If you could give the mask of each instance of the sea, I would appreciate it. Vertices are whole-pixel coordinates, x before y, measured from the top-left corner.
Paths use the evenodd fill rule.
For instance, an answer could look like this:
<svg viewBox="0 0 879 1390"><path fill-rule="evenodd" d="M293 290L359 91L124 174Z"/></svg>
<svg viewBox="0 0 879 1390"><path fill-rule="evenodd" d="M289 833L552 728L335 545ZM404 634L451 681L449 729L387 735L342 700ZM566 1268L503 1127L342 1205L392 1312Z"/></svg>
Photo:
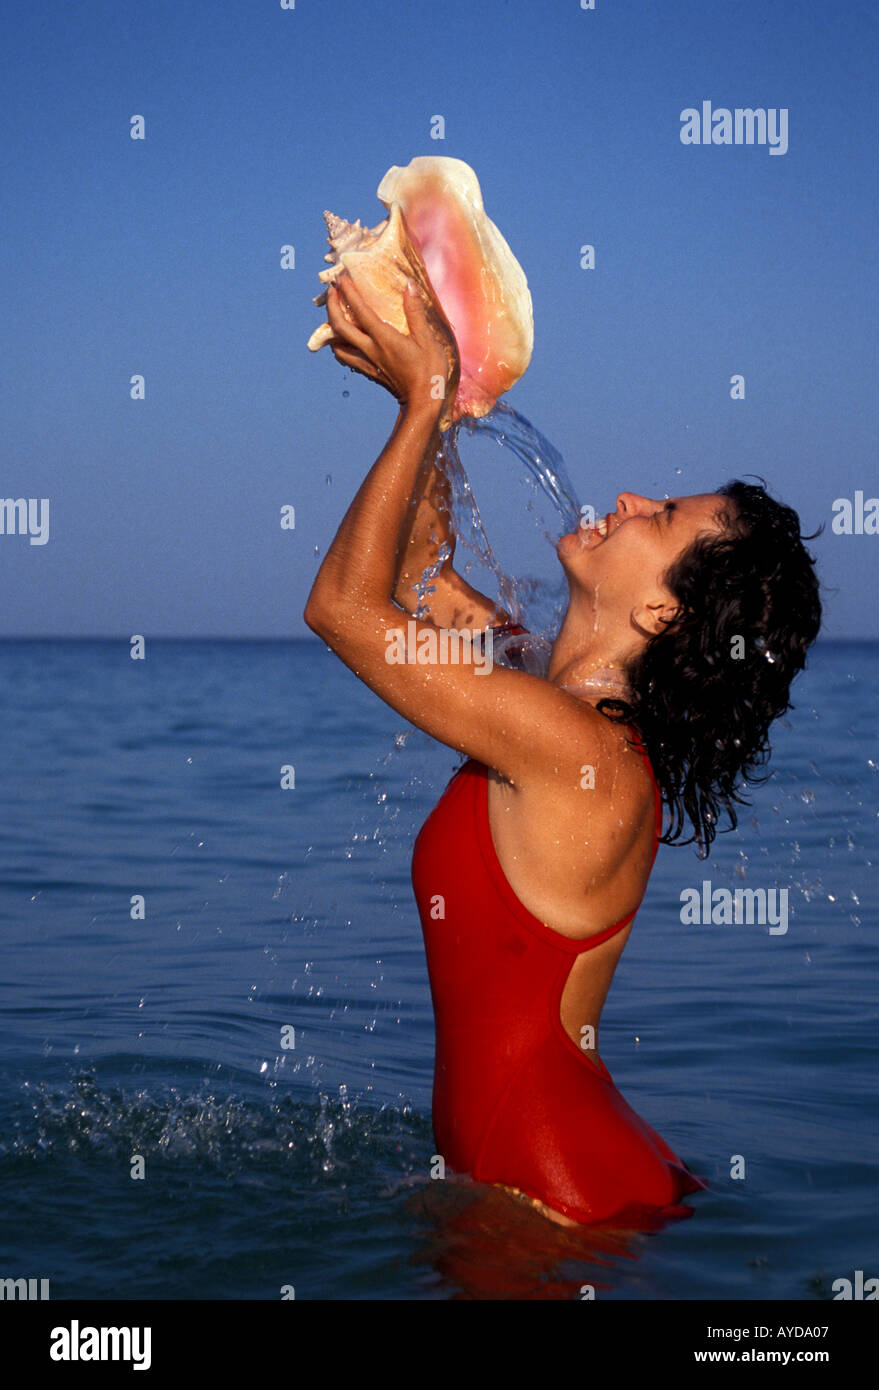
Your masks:
<svg viewBox="0 0 879 1390"><path fill-rule="evenodd" d="M144 661L131 660L128 641L7 640L0 643L0 718L3 728L0 821L0 1278L49 1279L52 1299L579 1300L588 1287L605 1300L832 1300L835 1280L879 1276L879 1110L876 1056L879 1016L876 859L879 854L878 646L819 641L793 691L795 707L775 728L770 777L704 862L691 847L663 847L602 1017L602 1055L623 1095L708 1184L672 1220L561 1230L506 1194L451 1173L438 1179L430 1117L434 1034L423 948L409 874L413 838L460 759L384 707L317 639L282 641L150 641ZM711 887L787 889L787 926L682 921L682 892Z"/></svg>

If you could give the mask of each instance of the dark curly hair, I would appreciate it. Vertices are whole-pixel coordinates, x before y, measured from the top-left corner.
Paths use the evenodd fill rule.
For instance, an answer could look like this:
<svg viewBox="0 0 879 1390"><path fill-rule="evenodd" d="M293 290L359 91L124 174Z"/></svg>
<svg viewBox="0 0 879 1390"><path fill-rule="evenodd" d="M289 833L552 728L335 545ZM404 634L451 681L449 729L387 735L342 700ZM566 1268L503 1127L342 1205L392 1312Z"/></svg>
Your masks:
<svg viewBox="0 0 879 1390"><path fill-rule="evenodd" d="M598 708L610 717L622 717L635 725L648 751L671 821L662 842L699 843L700 858L706 857L718 828L719 814L726 813L732 830L737 824L735 803L748 804L741 785L766 780L760 772L769 758L768 732L773 721L792 707L788 696L792 680L805 666L807 650L819 632L822 613L814 561L804 545L796 511L770 497L763 486L735 480L718 490L722 533L699 536L666 572L665 584L680 603L680 614L659 634L651 638L627 671L631 695L628 701L601 701ZM682 841L686 818L695 832Z"/></svg>

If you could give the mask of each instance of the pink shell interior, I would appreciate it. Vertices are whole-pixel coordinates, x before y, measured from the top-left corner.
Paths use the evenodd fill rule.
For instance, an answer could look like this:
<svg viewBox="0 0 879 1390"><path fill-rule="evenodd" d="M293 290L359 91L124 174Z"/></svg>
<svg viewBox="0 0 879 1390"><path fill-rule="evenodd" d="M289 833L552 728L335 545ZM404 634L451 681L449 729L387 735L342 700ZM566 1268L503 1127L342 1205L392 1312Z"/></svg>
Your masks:
<svg viewBox="0 0 879 1390"><path fill-rule="evenodd" d="M418 247L439 302L453 330L459 353L461 376L454 411L455 419L464 414L483 415L522 374L530 361L532 341L531 305L525 278L504 241L482 209L478 186L474 178L476 207L469 189L457 194L443 174L412 172L415 161L390 184L389 193L400 204L408 231Z"/></svg>

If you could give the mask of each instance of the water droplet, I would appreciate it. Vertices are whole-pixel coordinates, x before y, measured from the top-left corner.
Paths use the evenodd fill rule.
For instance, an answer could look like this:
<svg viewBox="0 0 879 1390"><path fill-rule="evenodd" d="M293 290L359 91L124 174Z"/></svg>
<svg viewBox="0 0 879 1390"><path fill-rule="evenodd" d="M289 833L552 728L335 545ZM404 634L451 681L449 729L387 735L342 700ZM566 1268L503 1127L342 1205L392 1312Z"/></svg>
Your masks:
<svg viewBox="0 0 879 1390"><path fill-rule="evenodd" d="M350 394L348 390L346 389L347 390L343 390L342 394L343 398L349 398Z"/></svg>
<svg viewBox="0 0 879 1390"><path fill-rule="evenodd" d="M326 478L326 485L331 487L332 483L332 475L327 473Z"/></svg>

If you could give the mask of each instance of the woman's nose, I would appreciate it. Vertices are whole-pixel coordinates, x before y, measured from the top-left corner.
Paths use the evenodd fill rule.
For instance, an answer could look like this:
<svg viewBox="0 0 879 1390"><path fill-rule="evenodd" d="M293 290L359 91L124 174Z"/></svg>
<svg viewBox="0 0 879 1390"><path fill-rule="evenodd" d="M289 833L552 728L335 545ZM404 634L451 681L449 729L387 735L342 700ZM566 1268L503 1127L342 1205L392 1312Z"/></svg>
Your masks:
<svg viewBox="0 0 879 1390"><path fill-rule="evenodd" d="M617 496L617 509L622 517L638 514L640 512L648 510L654 505L651 500L639 495L627 492L623 492Z"/></svg>

